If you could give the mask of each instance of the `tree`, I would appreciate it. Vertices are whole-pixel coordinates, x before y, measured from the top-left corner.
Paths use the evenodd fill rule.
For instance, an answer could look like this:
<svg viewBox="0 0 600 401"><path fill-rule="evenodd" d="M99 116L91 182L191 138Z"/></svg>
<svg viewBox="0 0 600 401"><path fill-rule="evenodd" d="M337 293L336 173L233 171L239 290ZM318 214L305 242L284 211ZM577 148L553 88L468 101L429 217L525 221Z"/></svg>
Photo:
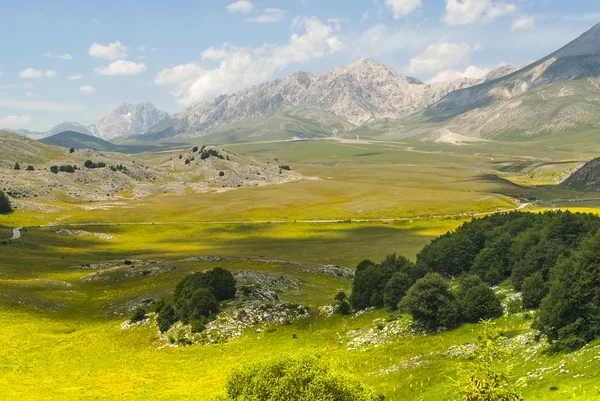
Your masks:
<svg viewBox="0 0 600 401"><path fill-rule="evenodd" d="M173 323L177 322L177 315L175 310L172 306L167 304L163 304L159 310L157 309L158 316L157 317L157 323L160 331L164 333L169 330Z"/></svg>
<svg viewBox="0 0 600 401"><path fill-rule="evenodd" d="M15 170L20 170L20 166L18 162L16 164L15 162L14 169Z"/></svg>
<svg viewBox="0 0 600 401"><path fill-rule="evenodd" d="M90 160L87 160L84 162L84 166L87 168L95 168L95 163Z"/></svg>
<svg viewBox="0 0 600 401"><path fill-rule="evenodd" d="M511 367L501 369L496 366L505 358L507 352L503 344L503 339L490 321L484 321L484 333L473 353L471 361L467 365L460 364L458 370L458 377L454 382L454 386L459 396L466 401L522 401L518 387L510 379Z"/></svg>
<svg viewBox="0 0 600 401"><path fill-rule="evenodd" d="M600 336L600 231L584 240L579 250L568 258L564 257L560 259L552 270L549 292L542 302L533 327L547 335L549 340L557 350L572 350L580 347Z"/></svg>
<svg viewBox="0 0 600 401"><path fill-rule="evenodd" d="M74 148L70 148L69 151L70 155L71 154L75 152L75 149Z"/></svg>
<svg viewBox="0 0 600 401"><path fill-rule="evenodd" d="M537 272L532 275L524 280L522 286L522 299L523 307L529 309L534 309L540 306L541 302L548 292L547 286L544 280L541 272Z"/></svg>
<svg viewBox="0 0 600 401"><path fill-rule="evenodd" d="M192 149L192 152L195 153L198 151L198 147L196 146L195 145Z"/></svg>
<svg viewBox="0 0 600 401"><path fill-rule="evenodd" d="M383 307L383 297L380 293L382 284L385 283L376 265L371 265L362 270L357 270L353 282L352 293L350 299L351 304L355 310L361 310L372 306L379 307ZM374 304L373 301L377 302L381 301L381 304Z"/></svg>
<svg viewBox="0 0 600 401"><path fill-rule="evenodd" d="M401 303L401 308L411 315L414 321L419 323L428 329L433 330L440 327L449 328L455 327L460 322L460 314L458 304L446 281L440 274L434 273L429 273L425 277L418 280L408 291Z"/></svg>
<svg viewBox="0 0 600 401"><path fill-rule="evenodd" d="M219 303L211 291L206 288L198 288L188 297L177 300L175 305L180 319L184 324L188 324L191 320L200 320L204 318L207 318L218 313L219 309Z"/></svg>
<svg viewBox="0 0 600 401"><path fill-rule="evenodd" d="M55 165L50 167L50 171L55 174L58 174L59 170L59 167Z"/></svg>
<svg viewBox="0 0 600 401"><path fill-rule="evenodd" d="M500 317L503 313L503 309L501 304L494 292L480 277L472 275L464 275L461 279L457 293L457 298L464 320L468 322L475 323L483 319L490 319Z"/></svg>
<svg viewBox="0 0 600 401"><path fill-rule="evenodd" d="M28 165L26 169L28 171L33 171L35 170L34 166L30 165Z"/></svg>
<svg viewBox="0 0 600 401"><path fill-rule="evenodd" d="M263 362L256 362L243 368L235 370L227 379L225 400L234 401L250 400L257 401L312 401L316 400L339 401L378 401L384 399L362 384L359 380L345 372L336 368L322 360L320 356L303 355L299 356L284 356Z"/></svg>
<svg viewBox="0 0 600 401"><path fill-rule="evenodd" d="M342 291L341 291L334 297L334 301L335 300L340 302L346 299L347 297L346 293Z"/></svg>
<svg viewBox="0 0 600 401"><path fill-rule="evenodd" d="M3 191L0 191L0 214L11 213L12 209L9 198L8 197Z"/></svg>
<svg viewBox="0 0 600 401"><path fill-rule="evenodd" d="M396 272L387 283L384 289L384 305L393 311L398 310L398 304L406 294L407 292L414 283L414 282L406 273L402 272Z"/></svg>

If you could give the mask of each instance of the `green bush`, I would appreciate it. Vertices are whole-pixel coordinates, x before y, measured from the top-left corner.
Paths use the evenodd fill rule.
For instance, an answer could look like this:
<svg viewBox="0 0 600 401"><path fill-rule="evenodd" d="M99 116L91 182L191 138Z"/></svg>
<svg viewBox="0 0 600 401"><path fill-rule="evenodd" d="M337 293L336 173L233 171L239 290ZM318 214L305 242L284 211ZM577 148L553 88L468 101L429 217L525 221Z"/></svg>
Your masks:
<svg viewBox="0 0 600 401"><path fill-rule="evenodd" d="M144 320L146 316L146 312L144 308L137 308L134 313L131 319L130 320L131 323L136 323Z"/></svg>
<svg viewBox="0 0 600 401"><path fill-rule="evenodd" d="M241 369L236 370L227 378L225 400L236 401L314 401L318 400L337 401L378 401L383 399L355 378L344 371L336 369L317 356L283 356L264 362L258 362Z"/></svg>
<svg viewBox="0 0 600 401"><path fill-rule="evenodd" d="M406 273L402 272L396 272L390 279L387 283L384 289L384 305L393 311L398 310L398 304L406 294L407 292L414 283L414 282Z"/></svg>
<svg viewBox="0 0 600 401"><path fill-rule="evenodd" d="M17 163L15 163L14 168L14 170L20 170L20 165L17 161Z"/></svg>
<svg viewBox="0 0 600 401"><path fill-rule="evenodd" d="M71 165L62 165L59 167L59 171L61 172L74 173L75 171L74 167Z"/></svg>
<svg viewBox="0 0 600 401"><path fill-rule="evenodd" d="M220 171L219 174L220 177L223 177L225 175L224 171Z"/></svg>
<svg viewBox="0 0 600 401"><path fill-rule="evenodd" d="M210 317L217 314L219 310L219 303L211 291L206 288L199 288L195 290L188 296L176 298L175 303L175 307L177 311L179 319L185 324L189 324L192 320L199 320Z"/></svg>
<svg viewBox="0 0 600 401"><path fill-rule="evenodd" d="M3 191L0 191L0 213L5 214L5 213L9 213L13 210L12 209L9 198L8 197Z"/></svg>
<svg viewBox="0 0 600 401"><path fill-rule="evenodd" d="M210 290L218 301L233 299L236 293L235 280L232 274L228 270L221 268L216 268L206 272L197 272L186 277L176 286L175 293L175 300L191 295L197 288L206 288Z"/></svg>
<svg viewBox="0 0 600 401"><path fill-rule="evenodd" d="M289 165L281 165L278 167L282 170L292 171L291 170L291 169Z"/></svg>
<svg viewBox="0 0 600 401"><path fill-rule="evenodd" d="M434 330L441 327L448 328L455 327L460 321L460 315L459 306L445 279L440 275L436 273L429 273L425 277L418 280L408 291L400 305L401 308L412 316L414 321L422 325L427 329Z"/></svg>
<svg viewBox="0 0 600 401"><path fill-rule="evenodd" d="M351 306L349 302L345 300L342 300L339 305L337 310L340 314L345 315L347 315L351 313Z"/></svg>
<svg viewBox="0 0 600 401"><path fill-rule="evenodd" d="M164 333L164 332L168 331L171 326L178 320L177 315L172 305L165 304L158 310L157 323L160 331Z"/></svg>
<svg viewBox="0 0 600 401"><path fill-rule="evenodd" d="M59 170L59 167L55 165L50 167L50 171L55 174L58 174Z"/></svg>
<svg viewBox="0 0 600 401"><path fill-rule="evenodd" d="M35 170L34 166L30 165L28 165L26 169L28 171L35 171Z"/></svg>
<svg viewBox="0 0 600 401"><path fill-rule="evenodd" d="M548 289L541 272L537 272L532 275L524 280L522 284L522 299L523 307L529 309L533 309L539 307L543 299L548 293Z"/></svg>
<svg viewBox="0 0 600 401"><path fill-rule="evenodd" d="M457 298L464 321L474 323L478 322L482 319L486 320L500 317L503 313L503 309L501 304L494 292L480 277L471 275L466 275L461 278L457 294Z"/></svg>

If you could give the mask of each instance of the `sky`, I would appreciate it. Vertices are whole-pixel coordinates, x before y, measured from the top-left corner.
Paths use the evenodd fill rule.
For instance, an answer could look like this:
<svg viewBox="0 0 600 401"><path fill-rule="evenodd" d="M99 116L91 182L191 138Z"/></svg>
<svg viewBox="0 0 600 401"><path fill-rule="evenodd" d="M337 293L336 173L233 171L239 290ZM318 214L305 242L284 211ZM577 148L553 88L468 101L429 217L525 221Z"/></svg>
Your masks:
<svg viewBox="0 0 600 401"><path fill-rule="evenodd" d="M80 1L70 0L27 0L6 2L2 6L2 34L0 38L0 127L44 131L66 120L91 125L124 102L150 102L170 113L176 113L195 103L212 101L221 94L231 94L243 88L288 75L299 70L318 73L367 57L428 83L467 77L476 78L503 64L519 65L545 56L574 39L600 21L600 11L596 0L403 0L159 0Z"/></svg>

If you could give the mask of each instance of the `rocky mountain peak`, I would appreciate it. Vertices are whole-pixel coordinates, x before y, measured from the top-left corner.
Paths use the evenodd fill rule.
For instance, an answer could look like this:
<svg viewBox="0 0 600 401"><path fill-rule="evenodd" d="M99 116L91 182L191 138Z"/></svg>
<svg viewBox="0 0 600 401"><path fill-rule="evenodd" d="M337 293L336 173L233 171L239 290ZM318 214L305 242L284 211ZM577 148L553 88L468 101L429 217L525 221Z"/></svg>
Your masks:
<svg viewBox="0 0 600 401"><path fill-rule="evenodd" d="M122 136L128 136L141 134L168 116L168 113L159 110L150 102L133 104L129 103L123 103L107 116L102 119L90 128L94 135L106 140L110 140Z"/></svg>

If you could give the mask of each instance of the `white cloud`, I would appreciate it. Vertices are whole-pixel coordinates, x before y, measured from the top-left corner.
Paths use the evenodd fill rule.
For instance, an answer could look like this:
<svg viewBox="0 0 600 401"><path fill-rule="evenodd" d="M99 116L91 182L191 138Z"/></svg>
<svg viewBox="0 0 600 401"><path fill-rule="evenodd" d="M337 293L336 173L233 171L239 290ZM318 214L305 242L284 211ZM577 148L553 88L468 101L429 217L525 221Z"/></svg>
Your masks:
<svg viewBox="0 0 600 401"><path fill-rule="evenodd" d="M70 74L72 75L68 75L67 78L69 80L78 80L82 78L83 77L79 74Z"/></svg>
<svg viewBox="0 0 600 401"><path fill-rule="evenodd" d="M99 75L136 75L145 72L147 68L144 63L137 63L130 61L122 60L118 60L113 62L107 66L103 67L98 67L94 69L95 73Z"/></svg>
<svg viewBox="0 0 600 401"><path fill-rule="evenodd" d="M20 78L30 79L35 78L50 77L54 77L57 75L55 71L49 70L46 71L36 70L32 68L27 68L19 73Z"/></svg>
<svg viewBox="0 0 600 401"><path fill-rule="evenodd" d="M44 57L61 59L66 60L72 60L73 58L73 56L69 54L57 54L52 51L51 51L43 54Z"/></svg>
<svg viewBox="0 0 600 401"><path fill-rule="evenodd" d="M25 96L26 95L28 97L41 97L41 94L40 93L32 92L26 92Z"/></svg>
<svg viewBox="0 0 600 401"><path fill-rule="evenodd" d="M427 81L427 83L450 82L465 78L474 79L478 79L483 77L488 74L492 70L485 68L480 68L473 65L469 65L464 71L450 70L446 70L442 71L437 74L432 78Z"/></svg>
<svg viewBox="0 0 600 401"><path fill-rule="evenodd" d="M413 12L418 8L422 6L421 0L385 0L386 7L393 11L395 20L408 15Z"/></svg>
<svg viewBox="0 0 600 401"><path fill-rule="evenodd" d="M24 110L44 111L59 112L65 112L80 111L83 107L78 104L46 101L20 100L12 98L0 98L0 107L4 107L13 109Z"/></svg>
<svg viewBox="0 0 600 401"><path fill-rule="evenodd" d="M242 13L246 14L251 12L254 8L254 7L253 3L247 0L240 0L238 1L230 4L226 7L229 12L232 13Z"/></svg>
<svg viewBox="0 0 600 401"><path fill-rule="evenodd" d="M146 51L146 47L147 46L143 45L138 47L137 48L138 51L142 52Z"/></svg>
<svg viewBox="0 0 600 401"><path fill-rule="evenodd" d="M369 18L369 13L370 12L366 11L362 14L360 21L362 23L368 20Z"/></svg>
<svg viewBox="0 0 600 401"><path fill-rule="evenodd" d="M89 55L95 57L111 60L114 60L126 57L127 55L127 47L123 45L120 41L116 41L105 45L94 43L91 45L88 51Z"/></svg>
<svg viewBox="0 0 600 401"><path fill-rule="evenodd" d="M0 118L0 124L2 124L10 126L17 126L30 124L32 120L32 116L17 116L12 115Z"/></svg>
<svg viewBox="0 0 600 401"><path fill-rule="evenodd" d="M410 75L430 74L439 72L454 66L470 63L471 52L482 50L480 45L471 46L463 43L446 43L430 44L420 55L410 60L405 72Z"/></svg>
<svg viewBox="0 0 600 401"><path fill-rule="evenodd" d="M228 45L221 48L208 48L202 54L203 59L220 60L219 66L210 70L197 63L190 63L163 70L156 77L154 82L159 85L171 85L176 87L172 93L181 104L188 105L201 101L209 101L222 94L236 91L271 79L275 73L295 63L307 63L313 59L323 57L343 49L344 45L340 39L334 35L334 28L314 17L294 19L291 30L302 29L301 33L293 32L287 43L283 45L265 44L257 48L238 48Z"/></svg>
<svg viewBox="0 0 600 401"><path fill-rule="evenodd" d="M535 27L535 17L531 16L522 16L515 20L514 20L511 26L511 30L513 31L522 30L527 30L534 29Z"/></svg>
<svg viewBox="0 0 600 401"><path fill-rule="evenodd" d="M22 88L32 88L36 85L31 84L27 83L29 84L24 84L23 83Z"/></svg>
<svg viewBox="0 0 600 401"><path fill-rule="evenodd" d="M95 89L91 86L90 85L80 86L79 91L82 95L83 94L87 95L95 93Z"/></svg>
<svg viewBox="0 0 600 401"><path fill-rule="evenodd" d="M518 10L514 4L506 3L495 3L490 0L446 0L446 12L443 19L448 25L468 25L476 22L487 23L491 22L497 18L505 15L514 13Z"/></svg>
<svg viewBox="0 0 600 401"><path fill-rule="evenodd" d="M419 32L408 29L396 29L384 24L377 24L361 34L358 38L351 41L353 53L356 57L375 57L400 51L405 51L408 49L417 50L422 48L433 39L431 36L433 32Z"/></svg>
<svg viewBox="0 0 600 401"><path fill-rule="evenodd" d="M262 14L256 17L250 18L246 21L256 23L264 23L277 22L281 20L285 14L285 10L280 9L276 8L266 8Z"/></svg>

